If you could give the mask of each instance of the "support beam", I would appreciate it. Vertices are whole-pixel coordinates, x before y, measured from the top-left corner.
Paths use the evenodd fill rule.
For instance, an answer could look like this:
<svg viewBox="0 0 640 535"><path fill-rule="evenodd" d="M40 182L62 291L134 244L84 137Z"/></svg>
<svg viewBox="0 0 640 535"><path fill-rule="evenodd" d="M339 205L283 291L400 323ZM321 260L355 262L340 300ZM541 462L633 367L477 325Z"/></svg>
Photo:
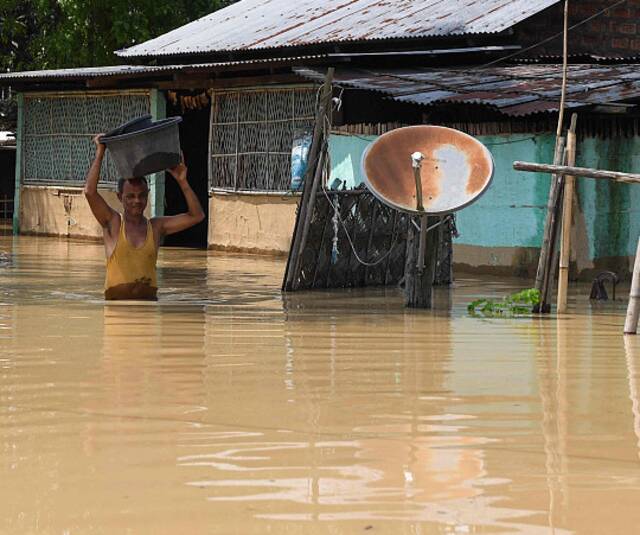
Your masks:
<svg viewBox="0 0 640 535"><path fill-rule="evenodd" d="M332 99L334 68L330 67L327 71L320 99L316 111L313 136L308 158L308 165L304 177L302 197L298 206L290 250L288 258L282 287L282 291L294 291L298 289L301 263L301 257L305 249L310 222L312 217L318 189L323 173L323 169L326 164L325 159L332 112Z"/></svg>
<svg viewBox="0 0 640 535"><path fill-rule="evenodd" d="M15 180L14 198L13 228L12 230L14 235L18 235L20 230L20 206L22 174L24 168L23 163L23 147L24 141L23 137L24 129L24 97L22 92L17 95L17 117L16 140Z"/></svg>
<svg viewBox="0 0 640 535"><path fill-rule="evenodd" d="M150 208L152 217L164 216L165 182L165 172L163 171L150 175ZM166 117L166 101L163 93L156 89L152 89L150 95L151 105L150 110L153 120L162 119Z"/></svg>
<svg viewBox="0 0 640 535"><path fill-rule="evenodd" d="M551 173L559 175L571 175L575 177L593 178L600 179L607 179L625 183L640 183L640 174L627 173L572 166L531 163L530 162L514 161L513 168L516 170L540 173Z"/></svg>
<svg viewBox="0 0 640 535"><path fill-rule="evenodd" d="M153 85L160 89L176 90L185 89L226 89L243 87L256 87L271 84L277 85L284 84L308 84L309 81L297 75L289 74L271 74L273 75L219 78L210 78L204 79L200 78L192 80L184 77L177 80L153 82Z"/></svg>
<svg viewBox="0 0 640 535"><path fill-rule="evenodd" d="M562 175L552 174L544 226L541 246L534 287L541 292L541 304L534 308L534 312L548 312L547 299L547 294L550 266L551 268L555 248L556 226L555 218L557 210L559 197L562 187ZM562 163L565 140L564 136L557 136L554 155L554 165Z"/></svg>
<svg viewBox="0 0 640 535"><path fill-rule="evenodd" d="M424 215L419 217L426 219L426 228L432 227L430 231L423 229L422 233L412 222L408 226L404 277L405 275L405 306L412 308L421 308L428 309L432 308L432 290L435 274L436 263L439 247L439 235L438 228L433 228L441 218L434 216L428 216ZM419 259L420 249L420 235L425 236L426 242L423 249L425 255L423 259Z"/></svg>

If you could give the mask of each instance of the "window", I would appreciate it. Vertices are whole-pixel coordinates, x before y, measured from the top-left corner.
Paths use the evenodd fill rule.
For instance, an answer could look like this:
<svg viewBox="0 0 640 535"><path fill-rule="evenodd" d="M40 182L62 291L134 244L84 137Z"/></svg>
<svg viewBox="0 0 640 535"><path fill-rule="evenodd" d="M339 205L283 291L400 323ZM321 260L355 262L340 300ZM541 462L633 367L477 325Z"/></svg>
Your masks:
<svg viewBox="0 0 640 535"><path fill-rule="evenodd" d="M57 185L80 186L96 152L91 139L98 133L108 131L133 118L150 113L150 93L146 91L129 91L125 92L81 92L25 94L24 101L23 153L21 166L23 183L33 185ZM119 176L108 150L103 165L101 183L115 187Z"/></svg>
<svg viewBox="0 0 640 535"><path fill-rule="evenodd" d="M291 152L294 135L301 131L312 131L315 114L317 88L304 86L303 87L223 91L215 91L212 96L210 143L209 185L212 190L241 191L288 191L290 187Z"/></svg>

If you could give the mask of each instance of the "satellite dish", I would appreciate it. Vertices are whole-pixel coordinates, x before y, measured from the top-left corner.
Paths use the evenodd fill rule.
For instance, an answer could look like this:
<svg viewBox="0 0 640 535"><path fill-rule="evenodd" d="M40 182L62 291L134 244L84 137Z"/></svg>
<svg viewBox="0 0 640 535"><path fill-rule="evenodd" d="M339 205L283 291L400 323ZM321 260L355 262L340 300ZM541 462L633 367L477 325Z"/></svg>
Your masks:
<svg viewBox="0 0 640 535"><path fill-rule="evenodd" d="M377 198L389 206L406 212L424 214L446 214L460 209L476 201L489 186L493 176L494 166L491 154L483 144L471 136L455 129L438 126L422 125L399 128L386 133L370 144L363 154L362 167L366 185ZM421 191L423 211L419 206L417 191Z"/></svg>

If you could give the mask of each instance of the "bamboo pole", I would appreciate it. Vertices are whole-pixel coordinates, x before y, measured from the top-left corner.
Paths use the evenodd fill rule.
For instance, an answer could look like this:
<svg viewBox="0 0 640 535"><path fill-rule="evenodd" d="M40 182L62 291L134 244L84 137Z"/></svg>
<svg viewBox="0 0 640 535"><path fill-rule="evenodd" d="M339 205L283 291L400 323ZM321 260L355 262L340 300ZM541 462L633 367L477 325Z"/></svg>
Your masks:
<svg viewBox="0 0 640 535"><path fill-rule="evenodd" d="M550 186L545 223L535 283L535 288L541 292L541 302L539 306L534 308L534 312L548 312L548 307L546 301L549 285L549 280L553 278L549 273L553 265L552 260L554 255L557 233L557 225L555 216L558 211L559 195L563 182L562 176L554 176ZM568 73L568 0L564 1L563 32L563 57L561 94L556 134L556 143L554 153L554 164L556 165L562 162L564 141L562 135Z"/></svg>
<svg viewBox="0 0 640 535"><path fill-rule="evenodd" d="M540 303L533 308L533 313L549 313L551 308L549 301L549 292L553 285L553 281L555 274L554 266L558 264L558 252L557 241L559 233L560 212L560 208L562 201L562 194L564 181L564 177L557 175L553 175L552 180L547 208L547 219L545 229L545 233L541 250L540 260L545 260L539 262L539 270L540 280L536 279L536 287L540 292ZM565 137L560 137L557 147L560 158L559 163L563 164L565 140Z"/></svg>
<svg viewBox="0 0 640 535"><path fill-rule="evenodd" d="M640 315L640 240L639 238L634 264L630 294L624 328L624 334L636 334L637 331L638 319Z"/></svg>
<svg viewBox="0 0 640 535"><path fill-rule="evenodd" d="M561 165L542 164L518 161L514 161L513 168L516 170L541 173L553 173L557 175L571 175L575 177L579 177L601 179L606 179L624 183L640 183L640 174L629 173L601 170L590 168Z"/></svg>
<svg viewBox="0 0 640 535"><path fill-rule="evenodd" d="M553 217L558 200L560 181L560 175L553 173L551 181L547 205L547 209L540 253L535 282L535 288L542 292L549 262L552 238L553 236ZM564 137L557 137L554 156L554 165L562 164L562 156L564 148Z"/></svg>
<svg viewBox="0 0 640 535"><path fill-rule="evenodd" d="M570 241L572 218L572 210L574 191L575 177L566 174L565 179L563 194L562 229L559 268L557 303L557 314L566 314L567 306L568 280L571 248ZM572 114L570 126L567 137L567 166L571 166L575 165L576 155L576 131L577 113Z"/></svg>

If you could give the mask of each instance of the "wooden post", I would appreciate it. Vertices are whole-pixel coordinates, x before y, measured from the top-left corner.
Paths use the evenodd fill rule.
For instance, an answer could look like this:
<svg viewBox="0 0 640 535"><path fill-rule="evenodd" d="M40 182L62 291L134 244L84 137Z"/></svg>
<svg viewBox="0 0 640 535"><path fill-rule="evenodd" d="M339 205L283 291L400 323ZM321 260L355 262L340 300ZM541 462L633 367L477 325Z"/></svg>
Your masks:
<svg viewBox="0 0 640 535"><path fill-rule="evenodd" d="M425 264L426 248L428 229L428 217L425 213L419 216L420 224L420 232L418 249L417 266L418 272L420 273L424 270Z"/></svg>
<svg viewBox="0 0 640 535"><path fill-rule="evenodd" d="M542 292L545 276L550 255L550 247L552 239L553 225L553 215L558 197L559 175L552 175L549 193L543 235L536 276L535 284L535 288ZM554 156L554 165L561 164L562 156L564 149L564 137L559 137L556 144Z"/></svg>
<svg viewBox="0 0 640 535"><path fill-rule="evenodd" d="M441 217L442 223L437 227L438 235L438 254L436 262L436 272L434 278L434 285L450 285L453 279L452 262L452 230L451 226L456 223L449 223L449 218L454 218L453 214Z"/></svg>
<svg viewBox="0 0 640 535"><path fill-rule="evenodd" d="M570 258L571 250L570 239L572 220L572 210L574 191L575 177L566 174L563 195L562 234L560 254L558 284L557 305L557 314L566 314L567 306L568 282ZM567 166L571 166L575 165L576 153L576 130L577 114L573 113L571 119L570 127L567 137Z"/></svg>
<svg viewBox="0 0 640 535"><path fill-rule="evenodd" d="M624 334L636 334L637 330L638 320L640 313L640 240L639 238L634 264L630 294L624 328Z"/></svg>
<svg viewBox="0 0 640 535"><path fill-rule="evenodd" d="M16 142L15 176L14 199L13 210L12 233L18 236L20 229L20 215L21 197L22 175L24 168L23 162L24 156L24 97L23 93L18 93L17 98L17 119Z"/></svg>
<svg viewBox="0 0 640 535"><path fill-rule="evenodd" d="M562 175L553 175L549 194L543 239L540 254L535 286L540 292L540 303L533 308L533 313L550 313L550 304L548 303L549 291L553 284L553 267L557 262L557 252L556 243L559 232L558 227L560 207L564 180ZM554 158L559 158L558 163L562 163L564 155L565 137L559 137Z"/></svg>
<svg viewBox="0 0 640 535"><path fill-rule="evenodd" d="M150 209L152 217L159 217L164 215L165 189L165 171L161 171L150 175ZM164 93L156 89L152 89L150 95L150 110L153 120L157 120L166 118L166 103Z"/></svg>
<svg viewBox="0 0 640 535"><path fill-rule="evenodd" d="M313 210L319 181L322 175L322 168L325 164L323 153L326 141L324 138L325 118L331 117L331 103L334 68L329 67L325 79L322 94L317 106L313 136L308 159L308 165L305 175L302 196L298 207L292 240L282 287L283 291L295 290L298 286L298 279L301 263L301 258L306 242L311 217L313 216Z"/></svg>
<svg viewBox="0 0 640 535"><path fill-rule="evenodd" d="M420 232L411 221L408 226L407 244L405 264L405 306L412 308L422 308L429 309L432 305L432 289L435 272L436 259L438 252L438 240L439 234L435 228L426 233L424 269L418 270L418 256L420 236ZM427 227L432 226L438 222L440 218L432 216L422 216L427 218Z"/></svg>
<svg viewBox="0 0 640 535"><path fill-rule="evenodd" d="M553 276L552 270L555 265L554 258L557 234L557 216L559 209L560 194L563 184L563 176L553 176L548 198L547 211L535 284L535 288L539 290L541 294L540 305L534 307L534 312L547 312L551 309L547 302L548 291L552 284ZM562 162L564 150L564 139L561 135L562 131L566 96L568 68L568 0L564 0L563 32L563 58L561 94L556 135L556 144L554 154L554 165Z"/></svg>

